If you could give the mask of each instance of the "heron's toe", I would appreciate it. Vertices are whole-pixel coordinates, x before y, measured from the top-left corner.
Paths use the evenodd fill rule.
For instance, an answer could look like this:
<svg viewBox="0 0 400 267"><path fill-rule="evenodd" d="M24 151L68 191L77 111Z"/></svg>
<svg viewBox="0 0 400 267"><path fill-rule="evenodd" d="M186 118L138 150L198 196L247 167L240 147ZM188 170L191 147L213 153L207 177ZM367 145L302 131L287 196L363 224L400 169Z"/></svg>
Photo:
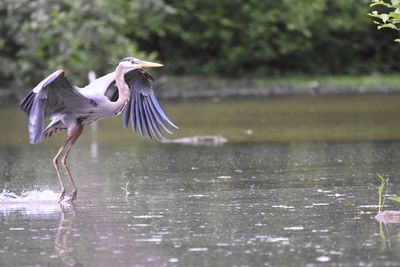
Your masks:
<svg viewBox="0 0 400 267"><path fill-rule="evenodd" d="M69 198L70 196L70 201L74 201L77 197L77 192L78 194L77 190L74 189L71 193L68 194Z"/></svg>
<svg viewBox="0 0 400 267"><path fill-rule="evenodd" d="M64 199L65 195L65 190L62 190L60 194L59 201L57 202L60 202Z"/></svg>

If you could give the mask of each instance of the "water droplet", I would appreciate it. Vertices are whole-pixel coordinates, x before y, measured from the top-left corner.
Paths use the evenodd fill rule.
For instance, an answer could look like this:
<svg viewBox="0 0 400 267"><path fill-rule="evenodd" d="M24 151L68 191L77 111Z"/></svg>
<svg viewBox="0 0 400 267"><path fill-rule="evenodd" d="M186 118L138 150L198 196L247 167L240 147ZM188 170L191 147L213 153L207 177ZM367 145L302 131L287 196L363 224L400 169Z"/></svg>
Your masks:
<svg viewBox="0 0 400 267"><path fill-rule="evenodd" d="M326 262L330 261L330 257L326 256L320 256L316 258L316 261L322 262Z"/></svg>
<svg viewBox="0 0 400 267"><path fill-rule="evenodd" d="M188 251L193 252L199 252L208 251L208 248L204 247L200 247L196 248L189 248Z"/></svg>

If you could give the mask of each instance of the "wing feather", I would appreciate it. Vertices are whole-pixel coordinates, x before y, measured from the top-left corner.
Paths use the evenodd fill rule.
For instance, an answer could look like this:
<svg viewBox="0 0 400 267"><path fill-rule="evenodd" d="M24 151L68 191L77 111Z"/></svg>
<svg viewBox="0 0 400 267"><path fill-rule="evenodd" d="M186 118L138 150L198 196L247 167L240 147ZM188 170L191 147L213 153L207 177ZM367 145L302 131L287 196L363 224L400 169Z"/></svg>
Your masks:
<svg viewBox="0 0 400 267"><path fill-rule="evenodd" d="M127 128L129 123L129 115L131 111L131 103L127 103L127 104L123 112L123 122L124 128Z"/></svg>
<svg viewBox="0 0 400 267"><path fill-rule="evenodd" d="M165 124L162 119L160 115L154 106L150 98L149 99L148 97L147 102L149 106L152 111L152 113L156 119L156 120L161 127L169 134L172 134L172 132Z"/></svg>
<svg viewBox="0 0 400 267"><path fill-rule="evenodd" d="M72 86L66 78L62 70L58 70L39 83L21 102L20 105L21 109L28 115L28 128L30 143L35 144L42 140L44 133L44 122L47 117L51 117L59 113L75 115L77 117L86 115L89 113L92 106L90 100L79 93L74 86Z"/></svg>
<svg viewBox="0 0 400 267"><path fill-rule="evenodd" d="M136 115L135 117L137 125L138 130L141 136L143 137L142 122L142 117L140 111L139 104L139 100L137 96L136 95L134 100L135 106L135 111ZM135 96L135 93L134 94Z"/></svg>
<svg viewBox="0 0 400 267"><path fill-rule="evenodd" d="M150 95L151 100L154 105L156 108L158 112L165 121L166 121L172 126L177 129L179 128L169 119L169 118L159 103L153 92L151 92Z"/></svg>
<svg viewBox="0 0 400 267"><path fill-rule="evenodd" d="M133 133L134 132L136 133L137 131L136 122L137 124L136 116L135 103L136 102L135 99L132 99L131 104L131 112L132 113L128 114L127 113L128 119L130 114L131 117L131 121ZM126 104L129 105L129 104L130 103Z"/></svg>
<svg viewBox="0 0 400 267"><path fill-rule="evenodd" d="M151 123L151 129L155 138L159 140L161 139L165 139L165 136L162 134L160 129L150 109L146 98L146 101L144 101L144 107Z"/></svg>
<svg viewBox="0 0 400 267"><path fill-rule="evenodd" d="M149 137L151 140L151 138L148 131L148 127L143 108L142 101L142 95L141 95L138 93L137 93L138 95L136 99L138 99L138 105L140 114L142 129L145 131L143 131L145 134L146 132Z"/></svg>
<svg viewBox="0 0 400 267"><path fill-rule="evenodd" d="M155 138L158 139L158 138L155 133L153 127L148 111L145 104L146 104L146 102L144 99L143 104L143 109L145 116L146 121L147 123L147 127L150 140L151 139Z"/></svg>
<svg viewBox="0 0 400 267"><path fill-rule="evenodd" d="M123 116L124 116L124 126L127 127L130 119L133 131L136 132L136 128L137 128L141 136L147 135L150 139L155 138L159 140L165 138L162 132L161 128L167 133L172 134L172 132L168 129L167 124L177 129L178 128L170 119L162 107L157 99L151 86L151 82L155 79L146 71L141 69L139 70L134 70L129 72L125 75L125 79L130 89L130 98Z"/></svg>

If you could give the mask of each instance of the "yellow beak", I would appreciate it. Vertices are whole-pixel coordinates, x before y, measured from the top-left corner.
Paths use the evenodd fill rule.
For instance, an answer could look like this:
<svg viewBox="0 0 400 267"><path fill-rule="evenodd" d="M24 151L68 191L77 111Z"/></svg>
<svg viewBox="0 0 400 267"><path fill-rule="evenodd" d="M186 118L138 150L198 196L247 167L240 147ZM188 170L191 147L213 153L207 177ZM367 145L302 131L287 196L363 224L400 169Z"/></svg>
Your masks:
<svg viewBox="0 0 400 267"><path fill-rule="evenodd" d="M146 67L161 67L164 65L157 63L145 61L141 61L138 65L141 65L139 66L143 68Z"/></svg>

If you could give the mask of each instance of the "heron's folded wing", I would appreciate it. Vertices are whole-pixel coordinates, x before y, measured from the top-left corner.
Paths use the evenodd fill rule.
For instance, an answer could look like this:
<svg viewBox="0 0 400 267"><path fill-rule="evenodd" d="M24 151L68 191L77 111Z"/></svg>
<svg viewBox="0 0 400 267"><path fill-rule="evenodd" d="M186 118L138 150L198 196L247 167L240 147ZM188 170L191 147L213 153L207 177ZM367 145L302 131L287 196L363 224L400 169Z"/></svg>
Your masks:
<svg viewBox="0 0 400 267"><path fill-rule="evenodd" d="M141 136L147 135L150 139L154 138L159 139L165 139L162 131L172 134L171 130L168 127L168 125L178 129L178 128L170 119L158 101L151 86L151 82L155 80L149 73L143 70L134 70L129 72L125 75L125 79L130 89L130 98L124 111L123 116L124 127L127 128L130 120L134 132L139 132Z"/></svg>
<svg viewBox="0 0 400 267"><path fill-rule="evenodd" d="M56 114L72 114L79 118L79 116L84 116L88 114L91 104L90 100L79 93L70 83L66 78L62 70L58 70L49 76L41 82L21 101L20 105L21 109L27 113L28 117L28 126L30 141L33 144L39 142L43 137L44 122L47 117Z"/></svg>

